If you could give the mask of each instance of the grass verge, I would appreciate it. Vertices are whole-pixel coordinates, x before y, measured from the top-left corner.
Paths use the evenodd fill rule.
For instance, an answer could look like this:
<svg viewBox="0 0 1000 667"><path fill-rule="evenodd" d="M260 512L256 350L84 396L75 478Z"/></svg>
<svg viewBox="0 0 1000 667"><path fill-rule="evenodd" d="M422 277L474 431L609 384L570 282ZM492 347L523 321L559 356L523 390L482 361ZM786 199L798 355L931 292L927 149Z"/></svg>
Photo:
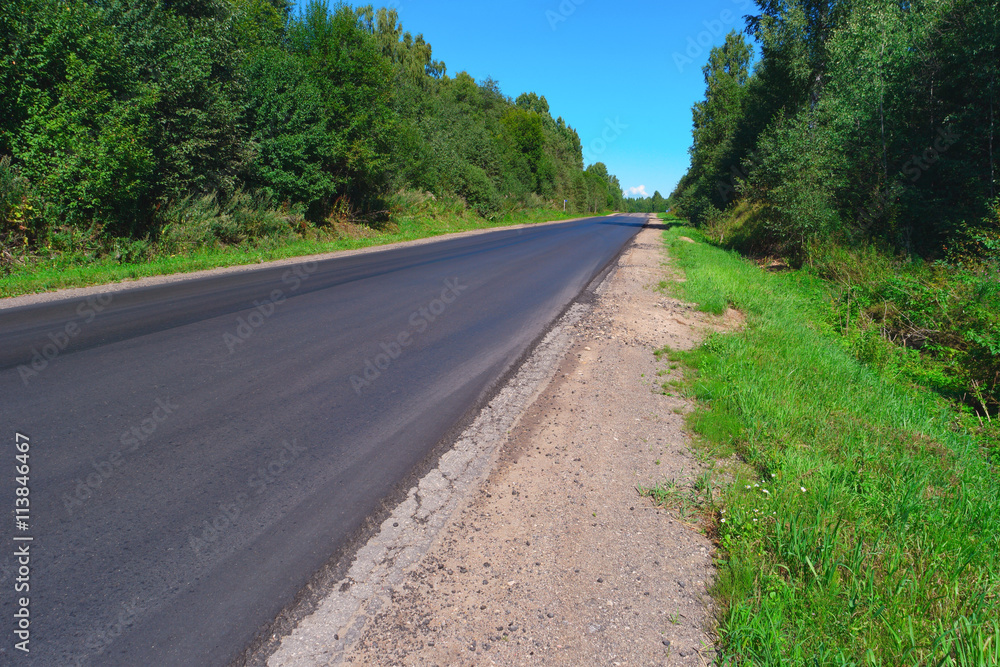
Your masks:
<svg viewBox="0 0 1000 667"><path fill-rule="evenodd" d="M728 469L731 482L715 500L711 532L719 545L719 576L713 590L719 604L719 664L736 665L1000 665L1000 493L994 456L976 434L975 423L939 395L860 363L846 348L830 321L824 282L803 272L768 273L733 254L709 245L697 230L674 226L663 233L675 265L687 275L684 283L664 283L664 287L714 313L734 306L747 316L746 326L738 332L713 336L692 353L668 352L670 359L689 365L689 390L702 406L691 418L691 426L722 455L735 452L742 463ZM678 241L680 235L696 240L695 244Z"/></svg>
<svg viewBox="0 0 1000 667"><path fill-rule="evenodd" d="M361 248L413 240L450 233L521 224L528 224L602 215L607 213L572 214L545 208L520 210L489 221L460 206L426 199L399 210L382 230L358 225L334 225L327 229L310 229L308 234L253 239L244 243L200 245L170 253L151 251L150 256L139 261L126 261L92 252L60 252L17 268L0 279L0 298L73 287L105 284L130 279L257 263L279 259Z"/></svg>

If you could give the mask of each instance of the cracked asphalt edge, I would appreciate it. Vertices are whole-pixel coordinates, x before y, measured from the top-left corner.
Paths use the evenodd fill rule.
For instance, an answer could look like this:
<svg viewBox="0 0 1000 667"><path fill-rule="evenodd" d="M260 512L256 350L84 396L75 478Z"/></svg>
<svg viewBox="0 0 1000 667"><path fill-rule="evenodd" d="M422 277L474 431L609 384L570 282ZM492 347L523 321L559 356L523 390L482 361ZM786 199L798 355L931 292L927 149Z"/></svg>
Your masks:
<svg viewBox="0 0 1000 667"><path fill-rule="evenodd" d="M525 411L548 386L575 337L573 327L590 312L591 304L578 301L569 307L512 377L457 439L452 449L442 455L436 468L424 475L382 523L378 531L356 554L347 573L319 603L315 611L302 619L291 633L282 638L276 649L267 660L268 667L311 667L317 665L339 665L347 649L360 637L365 626L390 599L393 589L403 582L408 569L418 563L454 514L471 496L470 492L483 483L495 465L500 448ZM601 297L618 266L621 254L599 278L592 295Z"/></svg>

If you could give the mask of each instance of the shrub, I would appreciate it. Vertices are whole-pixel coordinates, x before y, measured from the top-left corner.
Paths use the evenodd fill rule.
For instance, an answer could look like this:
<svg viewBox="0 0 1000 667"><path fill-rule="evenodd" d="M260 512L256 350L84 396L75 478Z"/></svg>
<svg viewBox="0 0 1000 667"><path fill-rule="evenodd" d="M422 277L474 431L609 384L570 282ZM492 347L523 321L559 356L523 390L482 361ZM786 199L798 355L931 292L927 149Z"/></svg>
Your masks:
<svg viewBox="0 0 1000 667"><path fill-rule="evenodd" d="M33 200L30 185L11 164L10 156L2 156L0 160L0 269L5 273L9 272L17 258L37 235L41 226L42 219L36 204Z"/></svg>
<svg viewBox="0 0 1000 667"><path fill-rule="evenodd" d="M194 249L201 246L230 245L273 239L289 239L295 236L295 224L302 221L302 215L296 211L283 211L278 209L272 200L262 195L253 195L242 191L238 191L221 203L218 193L187 197L169 206L163 215L164 223L159 236L160 246L167 252L175 253Z"/></svg>
<svg viewBox="0 0 1000 667"><path fill-rule="evenodd" d="M465 163L462 170L458 187L458 194L464 197L469 206L482 216L491 219L497 216L502 204L501 198L495 186L484 170L474 165Z"/></svg>

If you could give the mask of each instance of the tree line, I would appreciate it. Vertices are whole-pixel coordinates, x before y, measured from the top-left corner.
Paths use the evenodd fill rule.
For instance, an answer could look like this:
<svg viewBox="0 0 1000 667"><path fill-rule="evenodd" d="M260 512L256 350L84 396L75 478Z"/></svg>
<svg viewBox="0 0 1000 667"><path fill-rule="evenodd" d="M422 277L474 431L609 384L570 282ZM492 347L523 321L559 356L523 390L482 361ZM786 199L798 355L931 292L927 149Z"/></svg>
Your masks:
<svg viewBox="0 0 1000 667"><path fill-rule="evenodd" d="M871 242L913 257L944 259L1000 251L1000 215L997 120L1000 65L1000 4L995 0L922 0L914 3L891 0L757 0L758 14L747 17L747 33L759 49L758 59L744 34L732 32L704 65L705 98L694 106L691 166L671 196L671 205L696 223L711 226L737 214L749 224L741 231L745 245L807 259L810 247L830 241L855 245Z"/></svg>
<svg viewBox="0 0 1000 667"><path fill-rule="evenodd" d="M401 190L420 190L439 196L458 196L481 216L492 218L525 206L548 206L582 213L622 207L619 181L600 163L584 168L580 136L563 118L552 118L546 99L532 92L507 98L494 80L476 81L464 71L451 77L423 37L403 31L395 11L313 1L297 15L286 0L7 0L0 19L0 246L6 254L51 252L83 241L107 250L131 239L156 239L166 234L194 243L229 243L324 223L335 215L377 224L387 218L386 196Z"/></svg>
<svg viewBox="0 0 1000 667"><path fill-rule="evenodd" d="M690 168L669 198L673 211L702 227L709 237L727 247L760 257L782 257L827 281L835 328L859 359L891 375L901 375L959 401L977 413L985 426L999 424L1000 398L1000 189L998 120L1000 84L1000 2L996 0L757 0L758 14L746 16L747 36L733 31L722 46L712 49L704 67L705 97L694 105Z"/></svg>
<svg viewBox="0 0 1000 667"><path fill-rule="evenodd" d="M665 213L668 207L668 200L662 196L657 189L652 196L644 197L626 197L624 201L624 210L631 212L654 213Z"/></svg>

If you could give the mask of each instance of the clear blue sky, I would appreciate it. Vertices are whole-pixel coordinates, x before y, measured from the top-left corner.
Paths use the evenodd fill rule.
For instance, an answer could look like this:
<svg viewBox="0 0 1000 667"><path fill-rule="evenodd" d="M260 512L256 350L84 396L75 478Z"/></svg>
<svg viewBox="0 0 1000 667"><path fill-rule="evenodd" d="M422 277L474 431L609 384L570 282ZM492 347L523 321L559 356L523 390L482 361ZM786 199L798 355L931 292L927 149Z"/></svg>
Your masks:
<svg viewBox="0 0 1000 667"><path fill-rule="evenodd" d="M667 197L688 167L691 138L691 106L705 95L702 68L712 46L723 44L727 31L744 29L743 16L757 9L752 0L700 0L696 1L613 0L388 0L372 4L397 8L404 30L423 35L432 46L435 58L446 63L450 77L464 70L478 80L493 77L510 98L530 90L547 97L553 117L562 116L578 131L584 146L585 163L603 161L626 189L643 187L650 196L656 189Z"/></svg>

